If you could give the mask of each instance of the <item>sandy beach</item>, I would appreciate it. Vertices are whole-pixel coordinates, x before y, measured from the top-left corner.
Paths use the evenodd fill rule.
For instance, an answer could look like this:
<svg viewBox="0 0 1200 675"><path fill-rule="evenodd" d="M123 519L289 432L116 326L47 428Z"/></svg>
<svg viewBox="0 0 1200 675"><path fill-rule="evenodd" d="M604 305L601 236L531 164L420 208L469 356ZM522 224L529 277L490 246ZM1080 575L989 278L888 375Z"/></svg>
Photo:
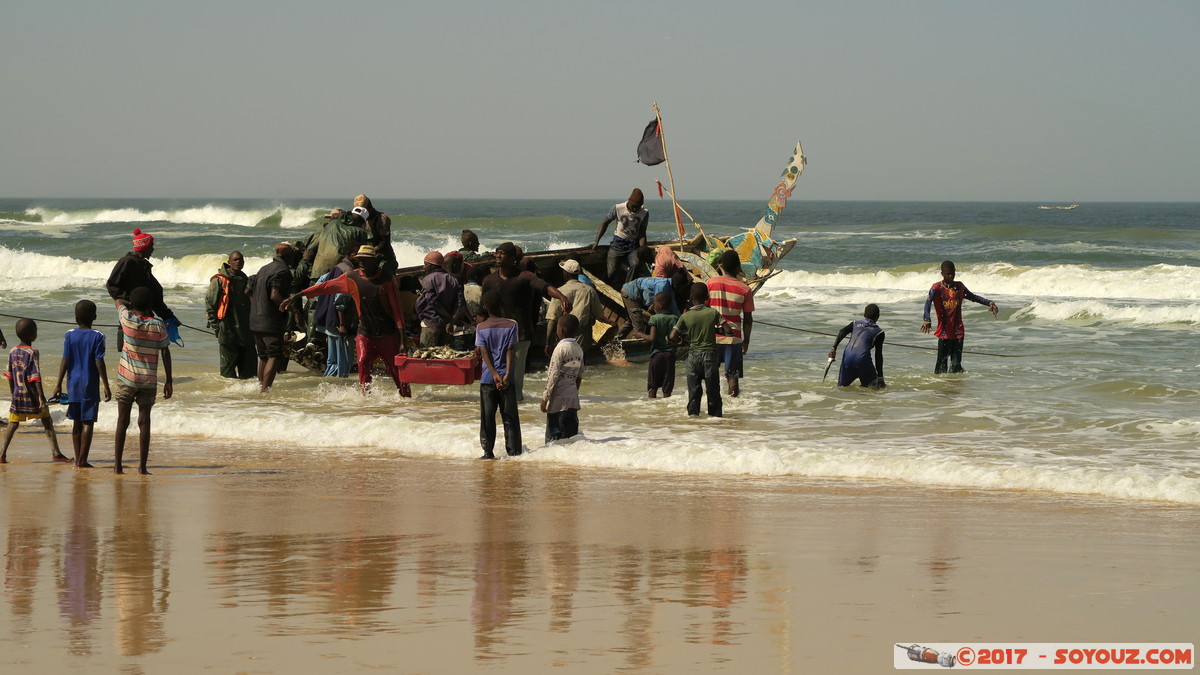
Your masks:
<svg viewBox="0 0 1200 675"><path fill-rule="evenodd" d="M41 432L20 431L2 468L6 601L0 611L0 662L6 672L322 672L613 671L891 672L895 642L1193 642L1200 595L1194 533L1200 528L1200 508L1140 502L1105 501L1031 493L937 490L900 484L781 478L693 477L674 474L580 469L533 462L357 457L331 449L280 449L177 438L161 438L151 454L151 477L111 474L111 436L97 436L88 472L52 463Z"/></svg>

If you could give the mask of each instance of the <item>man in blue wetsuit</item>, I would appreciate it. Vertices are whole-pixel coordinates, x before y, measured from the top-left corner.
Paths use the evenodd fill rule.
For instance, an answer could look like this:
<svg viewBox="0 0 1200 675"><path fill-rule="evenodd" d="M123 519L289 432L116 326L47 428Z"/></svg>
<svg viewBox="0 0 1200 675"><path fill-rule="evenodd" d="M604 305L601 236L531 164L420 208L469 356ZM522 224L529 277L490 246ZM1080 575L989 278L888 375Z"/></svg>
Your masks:
<svg viewBox="0 0 1200 675"><path fill-rule="evenodd" d="M831 360L836 357L836 348L843 338L850 334L850 340L844 351L838 379L838 386L848 386L858 379L863 386L879 389L886 386L883 377L883 347L885 338L884 331L876 323L880 314L878 306L870 303L864 310L864 317L849 324L840 330L828 355ZM872 348L874 352L874 365L871 360Z"/></svg>

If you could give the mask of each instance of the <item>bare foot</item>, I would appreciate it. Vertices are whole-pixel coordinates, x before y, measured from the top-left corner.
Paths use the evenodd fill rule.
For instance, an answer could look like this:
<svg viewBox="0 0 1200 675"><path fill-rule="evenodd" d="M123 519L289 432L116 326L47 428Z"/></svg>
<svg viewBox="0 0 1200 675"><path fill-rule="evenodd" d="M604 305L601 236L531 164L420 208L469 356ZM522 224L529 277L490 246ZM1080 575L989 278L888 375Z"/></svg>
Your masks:
<svg viewBox="0 0 1200 675"><path fill-rule="evenodd" d="M117 466L114 466L114 474L124 474L123 466L119 465L115 465Z"/></svg>
<svg viewBox="0 0 1200 675"><path fill-rule="evenodd" d="M52 456L52 462L59 463L74 463L74 460L63 455Z"/></svg>
<svg viewBox="0 0 1200 675"><path fill-rule="evenodd" d="M0 464L8 463L8 460L5 458L7 457L0 457Z"/></svg>
<svg viewBox="0 0 1200 675"><path fill-rule="evenodd" d="M82 462L84 463L77 463L75 466L78 468L94 468L93 465L87 462Z"/></svg>
<svg viewBox="0 0 1200 675"><path fill-rule="evenodd" d="M147 469L143 467L138 469L138 473L141 475L151 475L151 474Z"/></svg>

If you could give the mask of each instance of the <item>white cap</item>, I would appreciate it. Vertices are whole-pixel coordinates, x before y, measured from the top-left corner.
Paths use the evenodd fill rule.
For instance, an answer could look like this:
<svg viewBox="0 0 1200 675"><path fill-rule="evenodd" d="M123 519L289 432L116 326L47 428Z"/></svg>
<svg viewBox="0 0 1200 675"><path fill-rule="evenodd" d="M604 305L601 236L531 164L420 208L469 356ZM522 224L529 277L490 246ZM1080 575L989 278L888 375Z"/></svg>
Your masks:
<svg viewBox="0 0 1200 675"><path fill-rule="evenodd" d="M580 271L580 266L578 261L569 259L559 263L559 266L565 271L570 274L578 274Z"/></svg>

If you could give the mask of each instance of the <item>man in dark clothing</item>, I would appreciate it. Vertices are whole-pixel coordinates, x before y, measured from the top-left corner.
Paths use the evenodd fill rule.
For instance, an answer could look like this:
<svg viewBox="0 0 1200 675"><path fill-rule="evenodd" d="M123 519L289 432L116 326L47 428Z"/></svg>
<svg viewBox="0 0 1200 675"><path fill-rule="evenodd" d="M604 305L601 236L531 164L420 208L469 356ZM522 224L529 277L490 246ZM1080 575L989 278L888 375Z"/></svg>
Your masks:
<svg viewBox="0 0 1200 675"><path fill-rule="evenodd" d="M178 340L178 328L181 324L171 309L165 305L163 288L152 272L153 265L149 261L154 251L154 236L135 228L133 235L133 251L129 252L117 262L111 272L106 284L110 296L114 301L119 299L128 301L132 290L139 287L146 287L151 293L151 309L156 317L164 321L172 340ZM122 333L118 331L118 352L123 342Z"/></svg>
<svg viewBox="0 0 1200 675"><path fill-rule="evenodd" d="M492 274L485 278L482 284L484 294L491 292L497 293L501 299L500 316L517 321L519 338L514 355L513 387L518 401L523 400L523 382L526 361L536 321L532 311L534 300L541 297L559 299L562 304L562 312L570 313L572 307L571 300L555 288L531 272L518 270L519 259L515 245L509 241L498 246L494 254L496 262Z"/></svg>
<svg viewBox="0 0 1200 675"><path fill-rule="evenodd" d="M252 295L249 326L252 333L259 361L257 370L261 393L269 390L284 359L283 348L287 313L280 305L288 298L287 294L291 286L293 277L291 267L297 256L297 249L286 241L275 245L275 258L250 279ZM303 329L303 319L298 316L297 320Z"/></svg>
<svg viewBox="0 0 1200 675"><path fill-rule="evenodd" d="M836 347L848 334L852 337L844 351L838 379L838 386L848 386L856 380L860 381L862 386L880 389L886 386L883 377L883 349L885 338L884 330L876 324L880 314L877 304L869 304L865 307L863 318L852 322L840 330L829 353L830 360L836 357ZM874 365L871 360L872 349L874 353Z"/></svg>
<svg viewBox="0 0 1200 675"><path fill-rule="evenodd" d="M364 228L365 221L338 209L331 213L331 219L315 234L304 252L304 259L310 263L309 270L306 278L298 280L301 288L309 286L339 263L343 256L342 252L346 250L355 251L362 245L367 243L369 232Z"/></svg>
<svg viewBox="0 0 1200 675"><path fill-rule="evenodd" d="M400 394L406 397L411 396L409 384L401 382L395 360L400 351L404 325L398 298L397 284L381 268L381 261L372 245L363 245L353 257L360 267L345 274L310 287L284 301L282 308L290 306L301 297L309 298L338 293L348 293L354 301L359 319L356 346L360 387L363 393L367 393L372 379L371 368L376 359L382 360L385 368L392 378Z"/></svg>
<svg viewBox="0 0 1200 675"><path fill-rule="evenodd" d="M486 255L479 252L480 243L477 235L473 231L469 230L462 230L460 239L462 246L458 251L466 263L474 262L483 258Z"/></svg>
<svg viewBox="0 0 1200 675"><path fill-rule="evenodd" d="M254 340L249 325L251 299L247 293L248 278L243 271L244 257L240 251L233 251L217 273L211 277L206 299L206 310L209 327L215 329L220 352L220 375L227 378L248 379L256 376L256 357Z"/></svg>
<svg viewBox="0 0 1200 675"><path fill-rule="evenodd" d="M361 208L366 211L362 215L365 228L370 236L367 242L374 247L380 260L380 267L388 277L393 276L397 268L397 260L392 246L391 221L389 215L376 209L369 198L364 194L359 194L354 199L352 213Z"/></svg>
<svg viewBox="0 0 1200 675"><path fill-rule="evenodd" d="M465 300L461 284L458 279L443 269L444 257L440 252L432 251L424 257L425 273L421 281L421 290L417 298L416 309L421 322L420 342L422 347L430 347L446 345L450 342L450 328L455 322L465 318L459 315L465 311Z"/></svg>

